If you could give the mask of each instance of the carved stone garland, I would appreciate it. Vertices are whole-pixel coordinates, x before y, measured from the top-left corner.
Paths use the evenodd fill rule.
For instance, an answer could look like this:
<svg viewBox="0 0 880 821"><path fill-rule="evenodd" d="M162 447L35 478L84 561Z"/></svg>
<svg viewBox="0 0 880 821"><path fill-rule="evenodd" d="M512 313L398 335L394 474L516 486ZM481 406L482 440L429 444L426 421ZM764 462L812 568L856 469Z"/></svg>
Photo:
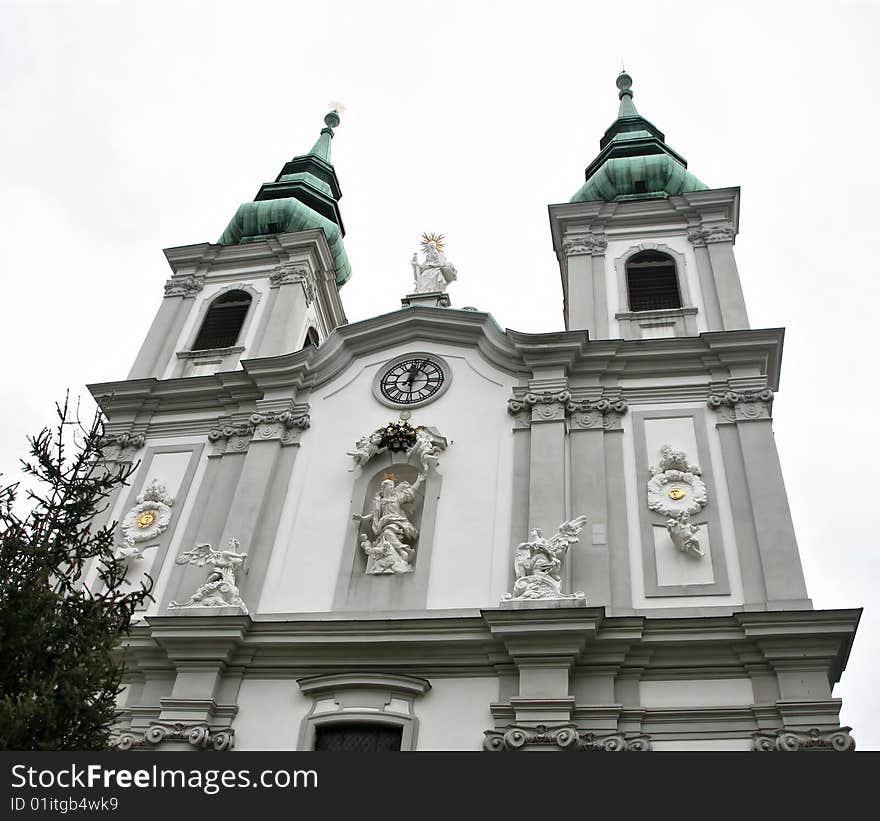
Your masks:
<svg viewBox="0 0 880 821"><path fill-rule="evenodd" d="M503 730L486 730L483 745L484 751L519 751L531 746L550 746L569 751L648 751L652 750L650 738L644 735L628 736L621 733L601 735L579 729L573 724L551 727L539 724L533 727L513 725Z"/></svg>
<svg viewBox="0 0 880 821"><path fill-rule="evenodd" d="M674 546L688 555L699 558L705 555L698 538L698 527L690 522L690 517L700 512L707 503L707 489L701 478L701 468L689 464L685 453L665 445L661 450L661 458L658 465L651 467L652 476L647 486L648 509L667 516L666 527Z"/></svg>
<svg viewBox="0 0 880 821"><path fill-rule="evenodd" d="M754 736L754 750L759 751L796 751L814 749L825 749L829 751L848 752L855 750L855 741L850 734L851 727L840 727L833 730L820 730L814 727L808 731L800 731L782 730L771 733L759 733Z"/></svg>
<svg viewBox="0 0 880 821"><path fill-rule="evenodd" d="M184 741L194 747L201 749L212 749L216 751L226 751L233 748L235 731L231 729L216 730L202 724L193 725L177 722L173 723L154 723L140 736L128 730L120 732L111 742L117 750L124 751L158 745L166 741Z"/></svg>

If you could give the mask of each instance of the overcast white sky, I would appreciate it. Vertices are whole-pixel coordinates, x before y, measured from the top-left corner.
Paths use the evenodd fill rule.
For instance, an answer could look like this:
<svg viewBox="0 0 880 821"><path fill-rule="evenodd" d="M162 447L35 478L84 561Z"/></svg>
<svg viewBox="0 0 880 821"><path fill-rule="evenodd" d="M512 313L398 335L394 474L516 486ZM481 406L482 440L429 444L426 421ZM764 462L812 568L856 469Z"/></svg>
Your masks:
<svg viewBox="0 0 880 821"><path fill-rule="evenodd" d="M217 240L236 208L316 138L330 99L347 105L333 146L353 277L341 292L351 322L396 308L412 277L408 262L422 230L443 232L461 277L450 289L453 304L489 310L503 327L532 332L562 328L560 277L551 245L546 205L569 200L618 108L614 81L622 60L634 80L635 103L709 187L742 186L742 217L736 251L752 326L787 328L781 388L774 407L775 429L810 593L817 608L866 607L846 674L835 690L860 749L880 749L878 666L878 439L876 214L880 11L877 3L763 3L413 2L18 2L0 1L0 268L3 278L0 337L5 357L0 414L0 471L13 475L27 435L51 421L53 402L91 382L124 378L158 306L169 271L161 248Z"/></svg>

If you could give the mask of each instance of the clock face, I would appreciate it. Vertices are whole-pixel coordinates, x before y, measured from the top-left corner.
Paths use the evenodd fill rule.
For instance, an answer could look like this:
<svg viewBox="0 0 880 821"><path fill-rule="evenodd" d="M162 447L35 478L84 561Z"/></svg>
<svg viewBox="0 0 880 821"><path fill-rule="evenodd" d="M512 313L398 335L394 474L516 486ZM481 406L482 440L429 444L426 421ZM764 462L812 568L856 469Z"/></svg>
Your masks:
<svg viewBox="0 0 880 821"><path fill-rule="evenodd" d="M396 362L382 373L379 386L382 396L394 404L409 405L424 402L434 396L443 388L446 378L444 367L429 356L414 356Z"/></svg>

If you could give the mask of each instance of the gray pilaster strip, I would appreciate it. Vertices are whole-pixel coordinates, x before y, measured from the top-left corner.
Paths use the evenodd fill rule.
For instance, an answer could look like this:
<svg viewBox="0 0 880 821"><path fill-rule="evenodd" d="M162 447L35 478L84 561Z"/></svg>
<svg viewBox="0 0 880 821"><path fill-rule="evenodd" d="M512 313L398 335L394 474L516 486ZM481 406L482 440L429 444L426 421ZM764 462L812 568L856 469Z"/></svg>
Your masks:
<svg viewBox="0 0 880 821"><path fill-rule="evenodd" d="M593 324L588 327L592 339L607 339L609 335L608 304L605 271L605 254L596 254L591 257L592 263L592 278L593 300L592 310Z"/></svg>
<svg viewBox="0 0 880 821"><path fill-rule="evenodd" d="M164 298L155 317L128 376L129 379L152 377L160 378L170 360L188 313L187 308L194 304L192 299L181 296L173 296Z"/></svg>
<svg viewBox="0 0 880 821"><path fill-rule="evenodd" d="M707 246L714 276L720 306L723 325L723 330L749 329L749 324L739 276L733 252L732 242L709 242Z"/></svg>
<svg viewBox="0 0 880 821"><path fill-rule="evenodd" d="M785 602L798 601L801 607L808 599L782 474L770 420L762 419L737 423L746 477L763 570L768 606L775 610Z"/></svg>
<svg viewBox="0 0 880 821"><path fill-rule="evenodd" d="M611 601L608 540L607 533L607 508L604 440L605 434L603 428L587 429L572 428L570 435L571 461L571 498L570 513L571 517L583 514L587 516L588 523L580 538L580 543L569 552L571 573L571 591L584 591L589 606L608 606ZM594 544L603 534L604 541Z"/></svg>
<svg viewBox="0 0 880 821"><path fill-rule="evenodd" d="M719 301L708 250L705 245L696 245L694 249L697 265L697 271L701 289L707 324L710 331L723 330L723 325Z"/></svg>
<svg viewBox="0 0 880 821"><path fill-rule="evenodd" d="M552 534L566 518L565 501L565 417L557 421L540 422L532 421L531 430L528 527L533 528L542 528L546 534Z"/></svg>
<svg viewBox="0 0 880 821"><path fill-rule="evenodd" d="M605 455L606 496L608 515L607 534L610 563L610 603L609 614L619 615L633 613L633 606L630 570L628 532L626 505L627 498L624 475L623 430L610 430L604 435Z"/></svg>
<svg viewBox="0 0 880 821"><path fill-rule="evenodd" d="M736 545L738 550L743 589L745 609L764 609L767 596L762 575L762 564L750 501L745 467L737 428L735 424L723 424L717 426L733 518Z"/></svg>

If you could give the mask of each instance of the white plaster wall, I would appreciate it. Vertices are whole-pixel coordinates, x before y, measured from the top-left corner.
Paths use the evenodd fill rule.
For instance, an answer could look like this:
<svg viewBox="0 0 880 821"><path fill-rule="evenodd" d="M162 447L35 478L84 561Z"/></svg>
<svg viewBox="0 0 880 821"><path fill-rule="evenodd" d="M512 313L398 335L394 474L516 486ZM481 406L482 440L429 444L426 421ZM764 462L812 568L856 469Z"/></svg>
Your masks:
<svg viewBox="0 0 880 821"><path fill-rule="evenodd" d="M331 608L345 539L348 534L353 487L358 473L349 471L353 461L346 453L359 437L399 417L399 411L381 404L372 394L374 374L392 357L414 351L432 352L444 358L453 372L450 387L438 400L412 411L411 423L436 427L450 442L440 459L440 469L443 479L436 520L430 568L419 565L417 572L429 571L428 608L482 607L497 604L501 594L499 564L510 561L513 433L505 405L515 380L486 362L476 350L415 339L353 362L340 376L311 394L311 427L303 437L286 500L261 602L259 612L296 612L325 611Z"/></svg>
<svg viewBox="0 0 880 821"><path fill-rule="evenodd" d="M620 285L618 281L617 260L644 243L664 245L683 255L685 259L684 278L689 294L685 307L696 307L698 311L696 319L698 333L707 331L706 314L697 269L696 255L682 228L682 234L669 234L669 224L664 224L655 228L647 227L644 233L626 238L615 238L610 235L605 257L606 288L608 299L609 338L616 338L620 336L619 322L614 318L616 313L628 311L628 305L620 303ZM624 284L623 293L627 292Z"/></svg>
<svg viewBox="0 0 880 821"><path fill-rule="evenodd" d="M645 597L639 506L647 506L647 482L651 476L637 474L634 435L632 425L624 422L623 439L625 485L626 489L631 581L634 608L685 608L716 606L736 606L744 603L741 573L736 546L733 518L717 429L709 421L710 414L703 414L715 487L708 504L716 505L721 525L721 534L711 536L714 551L721 551L728 570L730 595ZM649 463L656 465L660 444L668 444L675 448L684 450L692 460L696 460L697 449L692 427L683 426L677 437L675 426L671 429L651 428L650 421L646 433ZM697 408L704 409L702 404L656 404L630 405L630 411L681 410L683 414ZM666 434L672 441L658 441Z"/></svg>
<svg viewBox="0 0 880 821"><path fill-rule="evenodd" d="M482 750L483 732L494 726L489 704L498 700L498 679L494 677L477 677L473 678L431 678L432 689L415 701L414 710L420 721L416 750L445 751L477 751Z"/></svg>
<svg viewBox="0 0 880 821"><path fill-rule="evenodd" d="M245 348L239 359L247 358L266 306L269 289L268 273L265 277L252 278L248 276L238 283L231 283L226 280L212 283L208 281L204 287L191 302L189 313L175 344L174 350L161 378L167 379L172 377L178 361L176 355L176 351L187 350L196 333L196 323L202 316L202 306L212 301L219 293L237 288L244 289L251 288L259 293L259 298L255 297L250 310L255 313L246 319L247 329L244 339L237 344ZM213 373L217 367L212 365L213 369L206 369L205 373Z"/></svg>
<svg viewBox="0 0 880 821"><path fill-rule="evenodd" d="M652 749L657 752L670 751L750 751L754 748L752 740L747 738L736 738L732 739L703 739L681 740L652 741Z"/></svg>
<svg viewBox="0 0 880 821"><path fill-rule="evenodd" d="M671 709L682 708L741 706L752 705L755 700L751 680L747 678L731 679L653 680L639 682L641 707L650 708Z"/></svg>
<svg viewBox="0 0 880 821"><path fill-rule="evenodd" d="M235 751L258 750L296 750L302 720L312 706L313 699L303 695L295 681L290 679L254 679L246 678L242 682L238 698L239 711L232 723L235 733Z"/></svg>

